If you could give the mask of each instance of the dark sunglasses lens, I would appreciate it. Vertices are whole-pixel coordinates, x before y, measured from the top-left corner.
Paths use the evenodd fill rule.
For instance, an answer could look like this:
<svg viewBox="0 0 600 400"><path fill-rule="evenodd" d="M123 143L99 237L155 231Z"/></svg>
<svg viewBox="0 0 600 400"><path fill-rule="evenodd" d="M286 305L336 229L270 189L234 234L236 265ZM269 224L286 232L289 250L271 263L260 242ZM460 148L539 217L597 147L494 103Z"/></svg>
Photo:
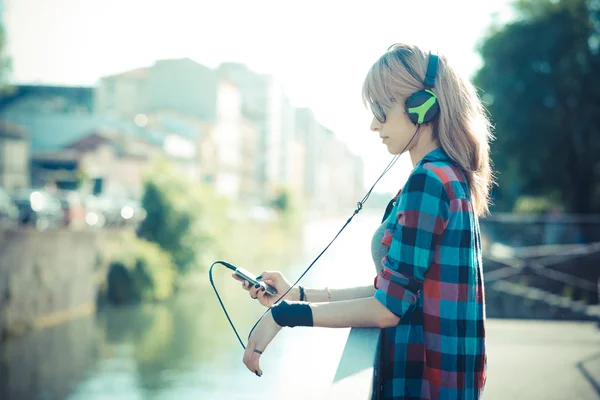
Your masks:
<svg viewBox="0 0 600 400"><path fill-rule="evenodd" d="M372 107L372 111L375 117L379 122L384 123L386 120L386 116L385 112L381 106L378 103L374 103Z"/></svg>

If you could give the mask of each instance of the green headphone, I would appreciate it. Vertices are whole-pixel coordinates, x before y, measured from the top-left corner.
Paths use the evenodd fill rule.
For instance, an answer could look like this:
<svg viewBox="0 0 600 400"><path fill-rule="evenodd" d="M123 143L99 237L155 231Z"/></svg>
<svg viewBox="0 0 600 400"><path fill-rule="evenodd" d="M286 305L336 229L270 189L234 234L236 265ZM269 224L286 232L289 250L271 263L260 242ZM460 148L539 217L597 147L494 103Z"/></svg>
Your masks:
<svg viewBox="0 0 600 400"><path fill-rule="evenodd" d="M412 94L405 102L405 110L412 122L416 125L426 124L434 120L439 113L440 108L436 94L432 90L435 85L435 80L438 68L438 56L433 54L429 53L428 67L424 81L424 90L418 91Z"/></svg>

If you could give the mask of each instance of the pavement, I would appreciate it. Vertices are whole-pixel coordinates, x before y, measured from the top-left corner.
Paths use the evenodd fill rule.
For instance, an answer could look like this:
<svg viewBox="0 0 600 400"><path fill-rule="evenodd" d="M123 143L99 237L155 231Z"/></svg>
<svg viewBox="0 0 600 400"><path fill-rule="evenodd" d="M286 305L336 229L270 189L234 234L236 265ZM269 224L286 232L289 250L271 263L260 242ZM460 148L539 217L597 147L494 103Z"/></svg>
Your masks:
<svg viewBox="0 0 600 400"><path fill-rule="evenodd" d="M530 400L555 400L578 399L585 400L600 399L600 325L588 322L576 322L487 319L488 375L483 400L525 399Z"/></svg>

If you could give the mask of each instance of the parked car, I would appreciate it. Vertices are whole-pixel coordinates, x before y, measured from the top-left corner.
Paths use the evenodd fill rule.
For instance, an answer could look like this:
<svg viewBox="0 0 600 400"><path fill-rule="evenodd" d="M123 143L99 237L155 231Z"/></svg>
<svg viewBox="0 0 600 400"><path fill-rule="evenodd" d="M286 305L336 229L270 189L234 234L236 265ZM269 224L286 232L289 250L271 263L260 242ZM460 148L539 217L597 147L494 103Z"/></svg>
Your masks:
<svg viewBox="0 0 600 400"><path fill-rule="evenodd" d="M60 201L63 212L63 223L64 225L76 230L83 229L86 225L86 210L82 194L76 191L64 190L57 193L57 197Z"/></svg>
<svg viewBox="0 0 600 400"><path fill-rule="evenodd" d="M116 197L105 195L97 198L97 205L98 207L105 217L107 226L116 227L136 227L146 216L146 212L139 202L139 201L129 199L122 197Z"/></svg>
<svg viewBox="0 0 600 400"><path fill-rule="evenodd" d="M107 214L103 208L99 198L91 194L87 195L83 198L83 204L85 208L85 221L87 226L93 228L101 228L107 225Z"/></svg>
<svg viewBox="0 0 600 400"><path fill-rule="evenodd" d="M44 190L28 189L23 189L18 191L12 196L13 200L19 211L18 219L21 224L30 225L42 230L52 227L59 227L63 225L64 215L60 200L52 194Z"/></svg>
<svg viewBox="0 0 600 400"><path fill-rule="evenodd" d="M122 206L120 212L121 220L121 224L127 226L136 227L146 218L147 214L145 209L141 205L139 201L135 200L127 200L122 203Z"/></svg>

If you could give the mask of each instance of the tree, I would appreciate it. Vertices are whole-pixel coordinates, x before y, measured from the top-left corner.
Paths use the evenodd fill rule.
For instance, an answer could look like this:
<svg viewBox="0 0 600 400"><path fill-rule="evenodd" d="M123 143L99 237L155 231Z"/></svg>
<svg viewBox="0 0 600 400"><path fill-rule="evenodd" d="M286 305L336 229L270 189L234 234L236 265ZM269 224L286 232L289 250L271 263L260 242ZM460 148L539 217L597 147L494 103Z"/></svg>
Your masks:
<svg viewBox="0 0 600 400"><path fill-rule="evenodd" d="M192 183L167 164L159 162L146 179L142 203L147 215L138 228L137 234L141 238L157 244L171 256L178 272L183 275L192 270L205 268L227 244L226 240L229 226L226 212L228 204L225 200L218 197L208 185Z"/></svg>
<svg viewBox="0 0 600 400"><path fill-rule="evenodd" d="M566 211L578 213L600 212L600 0L521 0L516 5L520 17L517 21L490 32L479 49L484 65L474 78L474 84L484 91L483 99L492 117L496 139L492 145L492 159L497 170L499 186L494 193L495 210L511 210L518 198L523 195L546 197L563 204Z"/></svg>

